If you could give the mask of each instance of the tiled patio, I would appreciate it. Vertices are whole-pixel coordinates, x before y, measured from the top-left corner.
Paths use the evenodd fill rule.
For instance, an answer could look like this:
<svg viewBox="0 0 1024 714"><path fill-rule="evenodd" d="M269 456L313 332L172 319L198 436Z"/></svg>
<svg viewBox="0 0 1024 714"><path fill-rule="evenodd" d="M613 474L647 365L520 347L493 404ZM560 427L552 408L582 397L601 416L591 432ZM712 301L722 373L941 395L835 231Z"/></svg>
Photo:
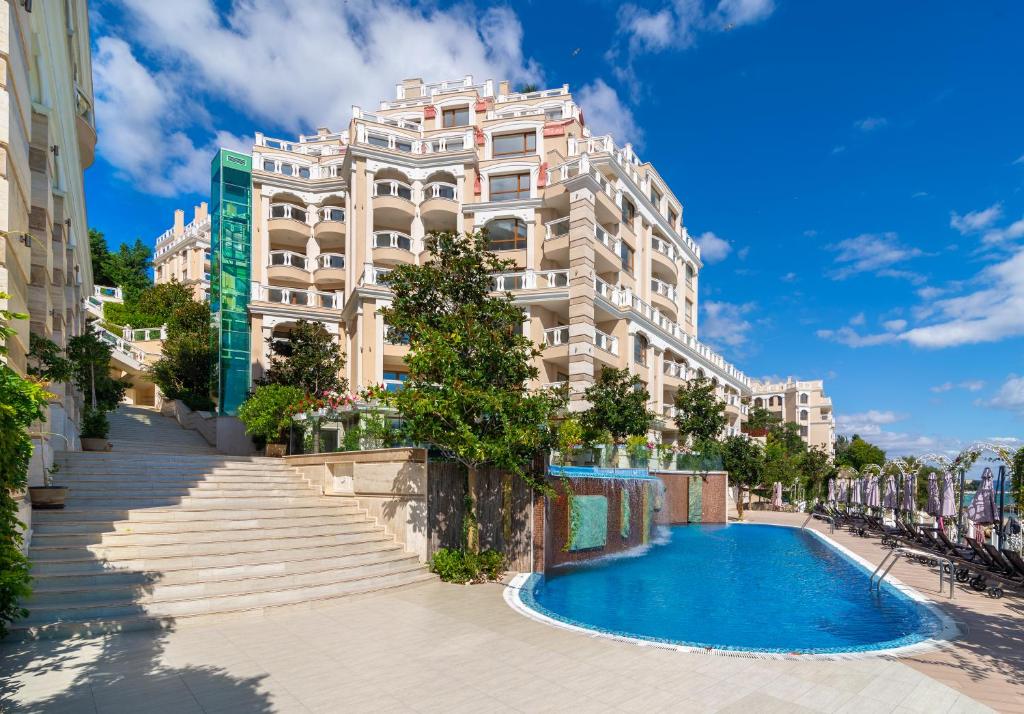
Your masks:
<svg viewBox="0 0 1024 714"><path fill-rule="evenodd" d="M421 711L700 711L764 712L776 711L927 712L988 711L976 698L1002 711L1024 711L1021 699L1013 700L1022 672L1020 661L1008 658L1010 646L1019 653L1021 632L1004 625L997 640L980 638L974 626L1002 616L1021 604L960 592L951 613L972 627L967 639L951 648L901 661L879 658L850 661L785 661L680 653L586 636L536 623L507 608L499 585L464 587L433 583L356 598L315 609L236 618L170 632L125 633L104 639L0 645L2 711L132 712ZM870 541L837 533L837 539L869 559L881 552ZM917 586L916 566L900 566L899 577ZM935 577L920 576L920 589L934 596ZM1002 665L988 674L991 655L1000 657Z"/></svg>

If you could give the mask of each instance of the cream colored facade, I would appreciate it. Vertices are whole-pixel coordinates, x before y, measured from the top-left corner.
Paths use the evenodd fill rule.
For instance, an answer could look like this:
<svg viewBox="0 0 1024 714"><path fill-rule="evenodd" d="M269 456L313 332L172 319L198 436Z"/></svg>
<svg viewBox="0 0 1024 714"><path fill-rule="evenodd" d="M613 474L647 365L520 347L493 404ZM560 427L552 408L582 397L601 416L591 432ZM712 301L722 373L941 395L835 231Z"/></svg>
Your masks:
<svg viewBox="0 0 1024 714"><path fill-rule="evenodd" d="M194 295L197 300L208 300L210 285L210 228L211 224L207 203L203 202L193 208L193 219L186 225L184 221L185 212L180 209L175 210L173 226L156 239L153 261L154 284L167 283L176 280L193 288Z"/></svg>
<svg viewBox="0 0 1024 714"><path fill-rule="evenodd" d="M768 383L756 382L752 384L751 403L753 407L763 407L786 422L792 422L799 425L801 438L810 446L819 446L825 448L830 456L834 456L835 424L831 398L825 395L823 380L799 381L789 378L783 382Z"/></svg>
<svg viewBox="0 0 1024 714"><path fill-rule="evenodd" d="M63 346L68 338L80 333L85 323L81 299L93 291L82 171L93 162L96 141L87 3L83 0L68 0L60 2L0 2L0 51L4 65L0 133L0 292L11 295L0 306L30 316L13 322L16 333L7 343L9 354L4 360L18 372L25 373L30 332L48 338ZM29 483L42 484L41 456L50 465L53 449L77 448L80 399L64 384L50 384L49 389L53 394L46 423L33 428L34 433L45 432L33 462ZM26 503L20 515L28 523L31 512Z"/></svg>
<svg viewBox="0 0 1024 714"><path fill-rule="evenodd" d="M750 394L750 379L697 339L698 277L702 265L699 248L684 226L682 205L651 163L640 160L629 144L617 145L611 136L593 136L567 86L524 94L512 92L507 83L466 79L434 84L405 79L372 114L356 106L346 131L332 133L325 129L291 142L257 135L253 153L253 209L251 313L254 378L267 366L270 339L284 337L298 318L320 320L342 343L347 357L346 372L352 386L378 382L397 387L403 378L405 346L389 344L378 311L391 297L378 278L395 265L425 260L423 238L430 231L488 229L493 249L516 263L517 271L495 277L496 288L511 291L527 313L526 334L546 348L540 362L540 384L569 383L572 410L587 407L582 395L603 366L626 367L643 378L652 396L651 408L664 418L654 437L674 442L673 404L676 391L693 375L704 374L715 381L729 418L726 434L738 433L748 408L741 400Z"/></svg>

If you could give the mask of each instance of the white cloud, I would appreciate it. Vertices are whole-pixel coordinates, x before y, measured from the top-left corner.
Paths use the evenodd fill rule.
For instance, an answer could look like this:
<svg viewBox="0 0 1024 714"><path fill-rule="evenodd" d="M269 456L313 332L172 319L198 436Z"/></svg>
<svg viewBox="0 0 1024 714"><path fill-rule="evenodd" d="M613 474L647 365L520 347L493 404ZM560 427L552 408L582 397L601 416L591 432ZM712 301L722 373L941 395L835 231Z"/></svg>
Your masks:
<svg viewBox="0 0 1024 714"><path fill-rule="evenodd" d="M907 321L903 319L892 319L894 320L889 320L882 323L885 329L890 332L899 332L906 328L907 324Z"/></svg>
<svg viewBox="0 0 1024 714"><path fill-rule="evenodd" d="M913 281L923 280L922 276L908 271L894 270L891 266L922 255L923 251L919 249L902 245L895 233L889 232L882 234L862 234L828 247L837 253L835 261L840 266L828 274L834 280L843 280L861 273L874 273L881 277L909 278Z"/></svg>
<svg viewBox="0 0 1024 714"><path fill-rule="evenodd" d="M598 78L593 82L582 87L576 94L576 98L583 110L585 120L595 135L612 134L617 142L631 142L639 147L643 144L643 135L635 120L631 111L620 99L616 91L602 79Z"/></svg>
<svg viewBox="0 0 1024 714"><path fill-rule="evenodd" d="M1002 203L997 203L984 209L972 211L964 215L960 215L956 212L951 212L950 226L965 235L983 230L994 224L1002 215Z"/></svg>
<svg viewBox="0 0 1024 714"><path fill-rule="evenodd" d="M750 313L755 307L753 303L737 304L718 301L705 300L702 304L704 315L700 327L701 339L720 350L723 346L733 348L734 351L744 347L748 339L748 334L753 326L744 316Z"/></svg>
<svg viewBox="0 0 1024 714"><path fill-rule="evenodd" d="M986 383L982 380L972 379L974 380L966 380L955 384L955 383L948 381L942 384L931 387L930 390L935 393L942 393L950 391L957 388L963 389L970 392L977 392L984 388Z"/></svg>
<svg viewBox="0 0 1024 714"><path fill-rule="evenodd" d="M952 390L956 386L951 382L946 381L945 383L931 387L930 390L934 393L942 393L947 392Z"/></svg>
<svg viewBox="0 0 1024 714"><path fill-rule="evenodd" d="M835 155L842 153L846 150L846 145L836 145L832 149L830 154Z"/></svg>
<svg viewBox="0 0 1024 714"><path fill-rule="evenodd" d="M904 420L908 417L890 411L870 410L862 413L841 414L837 417L836 424L837 432L849 436L856 434L883 449L890 456L939 451L943 452L956 451L960 442L947 438L911 432L891 431L884 427Z"/></svg>
<svg viewBox="0 0 1024 714"><path fill-rule="evenodd" d="M773 13L775 8L774 0L721 0L713 15L724 26L738 26L756 23L766 19Z"/></svg>
<svg viewBox="0 0 1024 714"><path fill-rule="evenodd" d="M982 238L982 242L986 245L992 245L1001 243L1010 240L1015 240L1024 236L1024 217L1003 228L994 228L985 232Z"/></svg>
<svg viewBox="0 0 1024 714"><path fill-rule="evenodd" d="M992 407L1009 410L1024 415L1024 377L1011 374L1001 386L998 392L989 400L985 404Z"/></svg>
<svg viewBox="0 0 1024 714"><path fill-rule="evenodd" d="M836 426L844 431L861 433L877 429L878 426L897 422L904 418L889 410L869 410L865 412L850 414L841 414L837 417Z"/></svg>
<svg viewBox="0 0 1024 714"><path fill-rule="evenodd" d="M864 312L859 312L850 319L849 322L850 325L864 325L866 322L866 316Z"/></svg>
<svg viewBox="0 0 1024 714"><path fill-rule="evenodd" d="M793 282L797 279L798 275L794 272L789 272L785 274L779 279L788 283Z"/></svg>
<svg viewBox="0 0 1024 714"><path fill-rule="evenodd" d="M750 250L750 246L745 246L737 251L737 257L741 260L746 260L749 254Z"/></svg>
<svg viewBox="0 0 1024 714"><path fill-rule="evenodd" d="M1012 163L1016 165L1019 164L1024 164L1024 155L1022 155L1016 159L1016 160Z"/></svg>
<svg viewBox="0 0 1024 714"><path fill-rule="evenodd" d="M710 264L719 262L723 260L728 256L732 249L731 244L726 240L719 237L713 232L707 231L700 235L697 240L701 250L701 257L704 262Z"/></svg>
<svg viewBox="0 0 1024 714"><path fill-rule="evenodd" d="M854 122L855 127L864 132L869 132L884 127L888 124L888 120L884 117L874 117L868 117Z"/></svg>
<svg viewBox="0 0 1024 714"><path fill-rule="evenodd" d="M202 107L207 98L228 103L244 118L297 134L323 126L339 129L355 103L370 109L402 78L416 76L432 81L472 74L476 80L508 79L515 83L541 81L538 65L522 54L523 26L511 9L500 7L474 13L461 6L441 10L433 5L410 6L391 1L350 0L344 4L321 0L248 0L234 3L222 16L212 0L181 0L177 2L122 0L128 18L118 25L102 26L104 31L122 33L120 37L98 36L95 64L100 155L143 190L164 195L195 189L201 163L207 175L211 151L222 138L209 128L209 117ZM147 66L137 62L141 49L145 51Z"/></svg>
<svg viewBox="0 0 1024 714"><path fill-rule="evenodd" d="M896 340L897 335L890 333L870 334L862 335L848 325L837 329L821 329L816 331L816 335L820 338L854 348L873 346L892 342Z"/></svg>
<svg viewBox="0 0 1024 714"><path fill-rule="evenodd" d="M914 198L922 198L927 197L929 196L928 192L922 191L918 191L914 193L913 193L911 197Z"/></svg>

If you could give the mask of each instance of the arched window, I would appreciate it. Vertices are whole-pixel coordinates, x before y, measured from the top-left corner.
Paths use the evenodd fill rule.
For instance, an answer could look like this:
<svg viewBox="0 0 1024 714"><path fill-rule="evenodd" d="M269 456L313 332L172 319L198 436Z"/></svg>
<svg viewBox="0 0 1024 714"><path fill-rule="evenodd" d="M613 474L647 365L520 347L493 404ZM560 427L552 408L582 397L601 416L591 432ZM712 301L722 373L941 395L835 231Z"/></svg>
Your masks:
<svg viewBox="0 0 1024 714"><path fill-rule="evenodd" d="M647 358L648 340L644 335L637 333L634 337L634 344L633 359L636 364L647 365Z"/></svg>
<svg viewBox="0 0 1024 714"><path fill-rule="evenodd" d="M758 397L754 399L754 406L758 408L763 408L764 404L762 398Z"/></svg>
<svg viewBox="0 0 1024 714"><path fill-rule="evenodd" d="M809 417L809 412L805 409L800 411L800 420L803 421L807 421Z"/></svg>
<svg viewBox="0 0 1024 714"><path fill-rule="evenodd" d="M800 404L804 404L804 405L809 403L809 395L806 393L801 393L799 398L800 400Z"/></svg>
<svg viewBox="0 0 1024 714"><path fill-rule="evenodd" d="M487 234L490 240L489 249L493 251L525 250L527 243L527 226L522 220L511 218L501 218L490 221L486 225Z"/></svg>

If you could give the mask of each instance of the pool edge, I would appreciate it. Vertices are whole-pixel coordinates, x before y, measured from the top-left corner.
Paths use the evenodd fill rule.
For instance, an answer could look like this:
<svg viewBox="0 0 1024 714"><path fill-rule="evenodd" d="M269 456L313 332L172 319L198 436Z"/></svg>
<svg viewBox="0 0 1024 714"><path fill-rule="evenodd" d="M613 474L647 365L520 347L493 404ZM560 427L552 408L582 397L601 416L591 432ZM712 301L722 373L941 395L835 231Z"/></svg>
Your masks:
<svg viewBox="0 0 1024 714"><path fill-rule="evenodd" d="M765 650L688 645L630 636L583 626L560 620L540 612L523 601L521 594L523 587L535 573L518 573L503 589L503 599L510 608L529 619L551 626L589 636L612 640L640 646L688 653L790 661L801 660L852 660L883 657L897 658L941 648L963 633L955 621L932 600L893 576L889 576L886 582L909 599L928 610L939 621L940 633L905 645L873 649L814 653L792 652L774 652ZM824 534L795 525L781 524L735 522L726 525L746 525L769 526L809 531L870 575L876 569L870 562Z"/></svg>

